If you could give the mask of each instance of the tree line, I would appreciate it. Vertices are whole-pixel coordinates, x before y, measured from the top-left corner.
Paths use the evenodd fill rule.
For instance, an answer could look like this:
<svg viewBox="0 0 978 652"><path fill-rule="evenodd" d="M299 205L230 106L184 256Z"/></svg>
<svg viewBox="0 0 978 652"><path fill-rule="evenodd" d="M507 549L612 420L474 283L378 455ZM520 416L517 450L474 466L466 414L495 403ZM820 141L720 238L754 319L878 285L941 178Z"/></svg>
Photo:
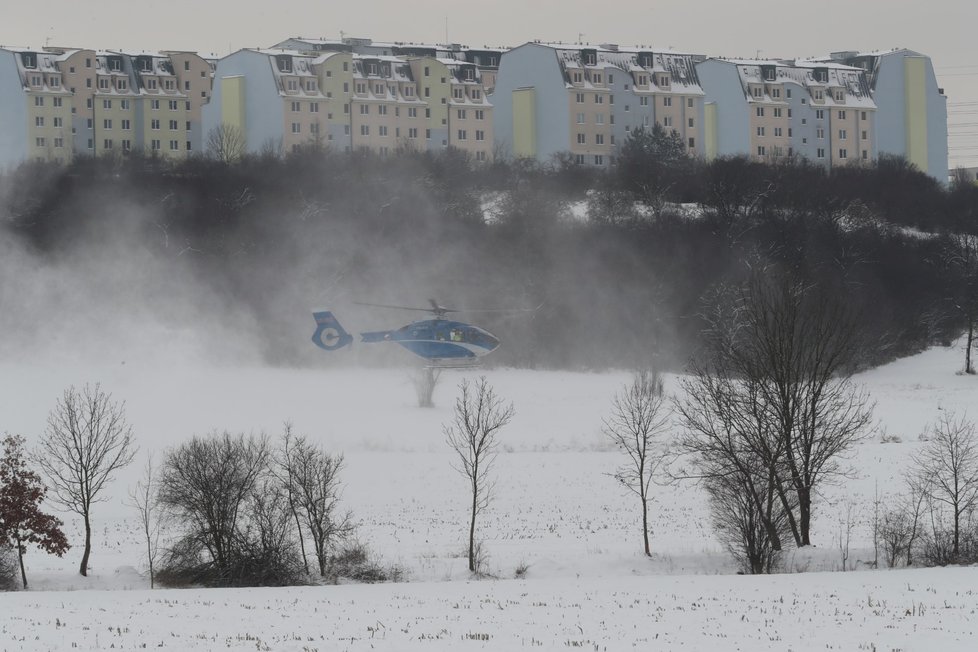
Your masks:
<svg viewBox="0 0 978 652"><path fill-rule="evenodd" d="M348 305L356 301L403 303L435 298L462 308L542 307L530 316L480 315L478 323L501 337L505 345L492 359L511 366L586 369L633 366L636 361L679 369L704 345L711 299L718 288L744 283L752 265L787 267L800 282L834 288L850 307L873 306L859 315L861 331L874 334L858 351L861 364L874 364L970 333L973 342L978 300L978 188L959 183L947 189L898 158L828 170L799 159L769 165L735 157L706 161L687 158L664 131L638 131L626 141L614 166L606 171L577 166L565 155L546 163L503 159L480 165L453 149L439 154L406 152L386 157L308 147L282 157L266 153L228 161L202 155L177 163L147 156L80 158L66 166L29 162L0 178L0 218L10 236L47 261L62 261L80 249L104 247L105 234L126 234L132 250L161 262L164 270L191 271L197 284L213 289L258 326L258 353L272 364L308 364L321 360L295 332L292 322L312 305Z"/></svg>

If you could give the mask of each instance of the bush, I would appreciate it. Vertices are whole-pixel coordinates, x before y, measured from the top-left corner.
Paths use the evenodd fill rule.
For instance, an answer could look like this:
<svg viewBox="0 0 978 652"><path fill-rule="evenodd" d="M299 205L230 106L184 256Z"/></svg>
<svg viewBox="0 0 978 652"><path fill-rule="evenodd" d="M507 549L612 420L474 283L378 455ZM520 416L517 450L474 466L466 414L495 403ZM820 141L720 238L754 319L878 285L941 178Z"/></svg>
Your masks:
<svg viewBox="0 0 978 652"><path fill-rule="evenodd" d="M342 547L330 559L330 576L335 583L342 579L362 583L397 582L403 581L405 573L403 569L396 565L384 566L378 562L371 559L367 548L363 543L355 542Z"/></svg>
<svg viewBox="0 0 978 652"><path fill-rule="evenodd" d="M256 541L243 541L224 564L217 565L193 537L185 537L167 551L156 577L160 585L172 588L184 588L193 586L224 587L267 586L288 586L307 584L308 580L298 551L292 543L280 549L263 547Z"/></svg>
<svg viewBox="0 0 978 652"><path fill-rule="evenodd" d="M18 586L18 572L19 572L17 555L13 547L6 545L0 545L0 591L4 591L15 590Z"/></svg>

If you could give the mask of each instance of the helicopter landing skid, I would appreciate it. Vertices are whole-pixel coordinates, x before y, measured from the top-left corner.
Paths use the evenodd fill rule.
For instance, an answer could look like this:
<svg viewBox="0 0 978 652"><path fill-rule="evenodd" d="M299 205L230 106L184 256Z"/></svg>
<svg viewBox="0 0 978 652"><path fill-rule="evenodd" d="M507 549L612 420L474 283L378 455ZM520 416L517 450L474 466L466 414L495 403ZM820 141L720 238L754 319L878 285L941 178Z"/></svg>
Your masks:
<svg viewBox="0 0 978 652"><path fill-rule="evenodd" d="M423 365L423 369L428 370L459 369L470 369L479 368L481 365L479 358L457 359L447 359L431 359L428 364Z"/></svg>

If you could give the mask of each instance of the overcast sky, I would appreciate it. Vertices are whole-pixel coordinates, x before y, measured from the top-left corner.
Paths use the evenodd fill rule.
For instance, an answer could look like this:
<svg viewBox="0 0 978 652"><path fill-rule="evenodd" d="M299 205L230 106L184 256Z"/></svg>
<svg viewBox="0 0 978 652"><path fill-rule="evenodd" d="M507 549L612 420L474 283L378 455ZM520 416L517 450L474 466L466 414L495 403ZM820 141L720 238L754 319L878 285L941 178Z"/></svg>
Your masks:
<svg viewBox="0 0 978 652"><path fill-rule="evenodd" d="M648 45L719 56L760 57L812 56L838 50L906 47L932 56L940 84L949 96L950 165L978 165L978 3L974 0L756 0L704 0L666 3L643 0L600 2L580 0L498 0L475 2L456 0L375 0L371 2L220 0L48 0L40 5L28 2L4 0L0 20L0 45L40 47L44 44L109 49L183 49L223 55L244 47L265 47L291 36L320 37L361 36L386 41L441 42L450 41L475 46L515 46L533 39Z"/></svg>

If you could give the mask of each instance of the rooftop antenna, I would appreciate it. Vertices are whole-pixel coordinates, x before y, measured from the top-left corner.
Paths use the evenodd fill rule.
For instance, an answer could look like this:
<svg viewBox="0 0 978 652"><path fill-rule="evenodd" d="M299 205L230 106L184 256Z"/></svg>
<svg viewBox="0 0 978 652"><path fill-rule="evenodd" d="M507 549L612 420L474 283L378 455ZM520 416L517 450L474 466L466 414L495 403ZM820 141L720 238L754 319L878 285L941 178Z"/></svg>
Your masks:
<svg viewBox="0 0 978 652"><path fill-rule="evenodd" d="M449 38L449 27L448 16L446 16L445 19L445 43L446 45L450 43Z"/></svg>
<svg viewBox="0 0 978 652"><path fill-rule="evenodd" d="M583 38L585 34L583 33L578 33L578 44L583 44Z"/></svg>

